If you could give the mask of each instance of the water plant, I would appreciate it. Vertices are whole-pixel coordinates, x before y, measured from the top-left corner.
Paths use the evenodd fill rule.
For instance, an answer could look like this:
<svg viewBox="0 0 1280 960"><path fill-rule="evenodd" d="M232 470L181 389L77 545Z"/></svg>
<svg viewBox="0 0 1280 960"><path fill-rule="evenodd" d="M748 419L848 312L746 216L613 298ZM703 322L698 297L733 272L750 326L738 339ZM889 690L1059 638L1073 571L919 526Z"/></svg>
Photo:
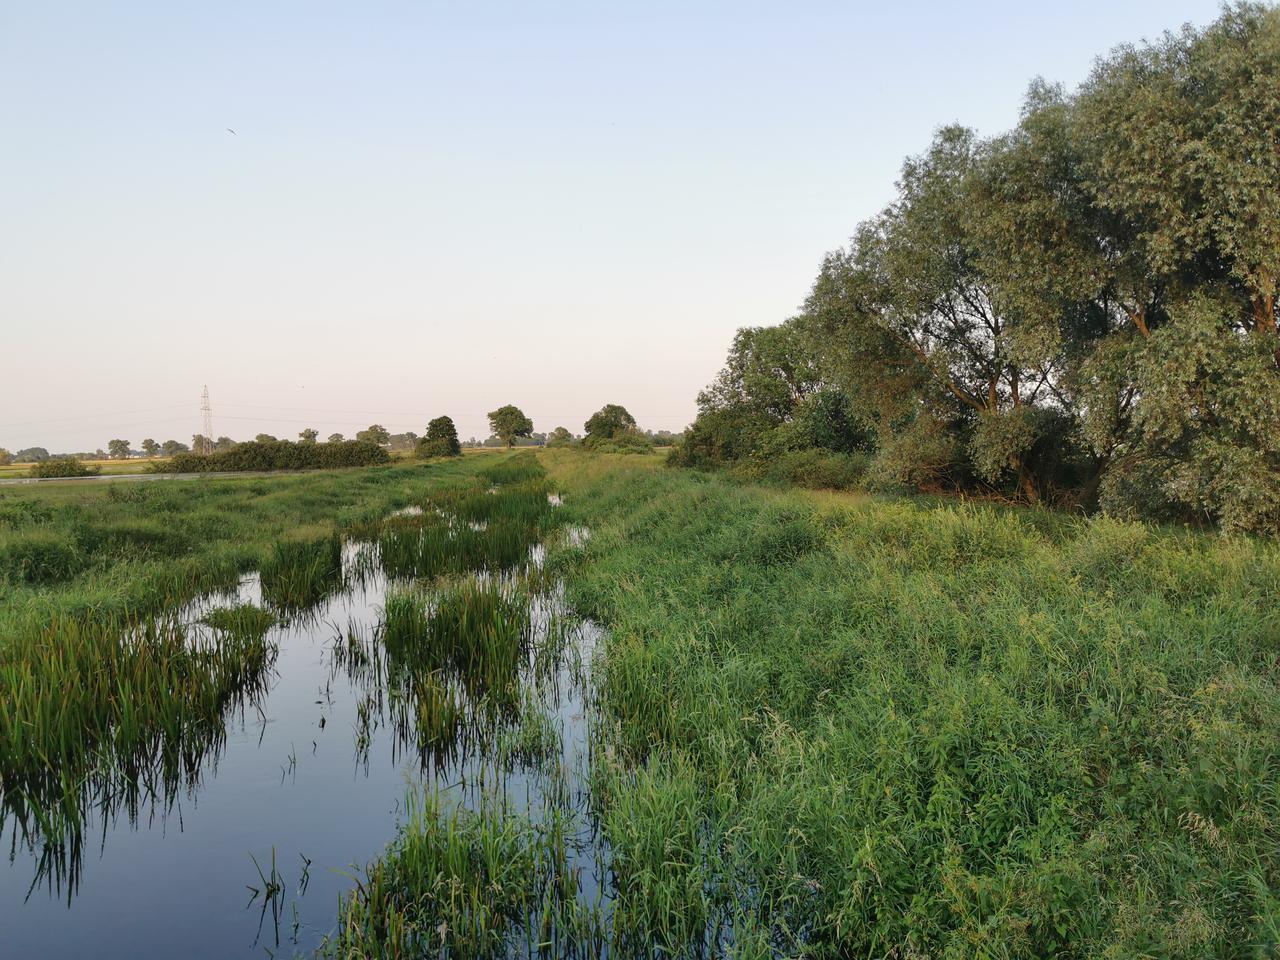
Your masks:
<svg viewBox="0 0 1280 960"><path fill-rule="evenodd" d="M577 881L568 865L565 816L553 810L539 821L487 801L477 810L446 806L446 801L432 791L410 793L407 820L390 848L357 878L354 892L341 905L338 931L322 951L329 956L501 956L522 946L529 956L554 945L552 931L580 932L586 942L592 927L576 900Z"/></svg>
<svg viewBox="0 0 1280 960"><path fill-rule="evenodd" d="M335 532L311 539L291 539L277 542L260 566L263 597L274 606L283 611L299 611L315 605L340 584L342 573L342 541Z"/></svg>

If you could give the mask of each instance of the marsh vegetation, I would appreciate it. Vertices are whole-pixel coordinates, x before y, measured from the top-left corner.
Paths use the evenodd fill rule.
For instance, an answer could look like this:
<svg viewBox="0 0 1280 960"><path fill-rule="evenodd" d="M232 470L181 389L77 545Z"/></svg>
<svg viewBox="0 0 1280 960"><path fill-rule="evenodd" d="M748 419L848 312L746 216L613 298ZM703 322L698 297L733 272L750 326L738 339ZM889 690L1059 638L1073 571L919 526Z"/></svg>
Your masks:
<svg viewBox="0 0 1280 960"><path fill-rule="evenodd" d="M5 543L61 543L78 561L34 578L10 569L0 713L4 831L16 855L4 879L6 925L14 944L87 948L141 894L187 919L108 938L123 953L166 955L198 933L210 955L319 952L330 956L515 955L831 956L877 954L1028 956L1251 956L1275 941L1277 743L1280 555L1273 544L1030 509L777 491L657 465L657 458L560 451L188 487L4 496ZM217 502L251 514L222 538L168 541L130 517L144 503L190 520ZM199 858L199 876L173 870L172 847Z"/></svg>

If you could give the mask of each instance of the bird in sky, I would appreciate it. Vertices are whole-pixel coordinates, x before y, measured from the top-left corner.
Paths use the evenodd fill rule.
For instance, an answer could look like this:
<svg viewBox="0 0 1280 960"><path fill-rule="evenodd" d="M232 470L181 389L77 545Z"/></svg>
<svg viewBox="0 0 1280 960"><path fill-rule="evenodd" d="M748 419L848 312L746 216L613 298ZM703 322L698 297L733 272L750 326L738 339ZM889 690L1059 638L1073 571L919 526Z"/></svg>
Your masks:
<svg viewBox="0 0 1280 960"><path fill-rule="evenodd" d="M232 134L233 135L237 135L235 130L234 130L230 128L226 128L228 132Z"/></svg>

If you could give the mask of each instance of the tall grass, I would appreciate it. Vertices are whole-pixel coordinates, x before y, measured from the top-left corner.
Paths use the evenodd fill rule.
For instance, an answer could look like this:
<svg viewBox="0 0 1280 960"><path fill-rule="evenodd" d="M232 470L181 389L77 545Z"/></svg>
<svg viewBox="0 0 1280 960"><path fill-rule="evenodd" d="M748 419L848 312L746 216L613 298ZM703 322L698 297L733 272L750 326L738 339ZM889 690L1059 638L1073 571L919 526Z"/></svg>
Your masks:
<svg viewBox="0 0 1280 960"><path fill-rule="evenodd" d="M385 957L534 955L546 950L570 956L599 936L597 917L577 904L577 877L568 867L565 817L554 810L539 821L489 803L477 811L445 807L436 793L411 793L408 819L389 851L367 868L352 894L343 900L338 931L322 952L335 957L372 956ZM554 937L568 936L572 942L558 949Z"/></svg>
<svg viewBox="0 0 1280 960"><path fill-rule="evenodd" d="M284 540L276 543L259 568L263 598L282 611L300 611L316 605L341 584L342 572L342 541L335 532L317 538Z"/></svg>
<svg viewBox="0 0 1280 960"><path fill-rule="evenodd" d="M825 956L1261 956L1275 949L1280 911L1280 763L1280 551L1274 543L1196 535L1104 519L1088 520L1043 512L762 490L638 463L568 454L544 455L552 480L567 493L566 519L592 528L584 548L553 551L550 567L566 576L571 604L608 625L597 698L609 721L601 724L593 791L617 879L613 926L618 940L646 941L664 949Z"/></svg>

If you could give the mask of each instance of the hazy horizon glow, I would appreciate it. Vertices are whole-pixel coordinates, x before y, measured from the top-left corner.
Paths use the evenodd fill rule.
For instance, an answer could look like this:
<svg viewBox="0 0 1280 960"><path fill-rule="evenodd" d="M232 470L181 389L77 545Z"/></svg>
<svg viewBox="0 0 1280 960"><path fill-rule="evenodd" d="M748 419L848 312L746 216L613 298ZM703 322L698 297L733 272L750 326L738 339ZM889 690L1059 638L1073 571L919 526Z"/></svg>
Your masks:
<svg viewBox="0 0 1280 960"><path fill-rule="evenodd" d="M890 199L903 156L923 151L936 127L957 120L992 135L1015 124L1025 87L1038 74L1074 87L1109 47L1216 17L1219 4L1205 0L1057 5L927 3L861 10L848 3L368 3L46 3L8 4L0 17L0 320L6 361L0 383L0 447L94 450L114 438L188 441L200 428L200 387L210 386L216 435L293 437L306 426L350 436L371 422L422 434L430 417L452 415L463 438L487 436L486 411L509 402L524 408L540 431L573 429L606 402L622 403L646 429L680 429L694 418L694 396L718 371L735 328L781 322L798 309L822 257Z"/></svg>

